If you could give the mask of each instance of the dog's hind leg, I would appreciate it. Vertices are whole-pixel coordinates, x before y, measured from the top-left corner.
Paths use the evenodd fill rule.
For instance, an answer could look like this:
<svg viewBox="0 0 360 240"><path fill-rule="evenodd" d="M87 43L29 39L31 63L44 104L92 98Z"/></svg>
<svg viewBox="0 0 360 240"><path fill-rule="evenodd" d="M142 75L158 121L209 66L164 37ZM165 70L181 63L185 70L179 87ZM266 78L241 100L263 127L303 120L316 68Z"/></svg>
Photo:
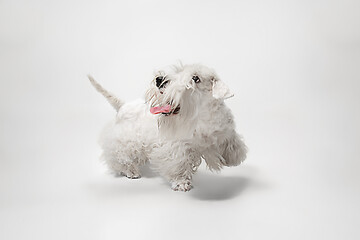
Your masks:
<svg viewBox="0 0 360 240"><path fill-rule="evenodd" d="M115 175L121 175L125 176L130 179L137 179L141 177L140 171L139 170L139 166L138 166L134 164L124 164L116 162L111 162L107 164L109 168Z"/></svg>
<svg viewBox="0 0 360 240"><path fill-rule="evenodd" d="M122 175L128 177L126 178L135 179L140 178L141 176L139 168L141 165L145 164L146 160L139 157L131 156L127 155L123 152L114 150L106 149L103 153L101 158L107 165L111 173L112 173L119 176Z"/></svg>

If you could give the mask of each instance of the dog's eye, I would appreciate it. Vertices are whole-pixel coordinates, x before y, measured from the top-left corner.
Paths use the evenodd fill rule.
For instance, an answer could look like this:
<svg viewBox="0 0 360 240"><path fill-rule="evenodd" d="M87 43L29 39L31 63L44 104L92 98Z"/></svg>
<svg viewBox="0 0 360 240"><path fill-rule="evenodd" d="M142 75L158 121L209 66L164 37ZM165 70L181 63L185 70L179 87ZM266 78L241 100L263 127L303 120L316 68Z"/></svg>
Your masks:
<svg viewBox="0 0 360 240"><path fill-rule="evenodd" d="M158 78L157 76L155 80L156 82L156 86L159 87L163 81L164 79L164 77L162 76L158 76Z"/></svg>
<svg viewBox="0 0 360 240"><path fill-rule="evenodd" d="M169 83L169 80L167 80L163 81L160 85L159 88L164 87Z"/></svg>
<svg viewBox="0 0 360 240"><path fill-rule="evenodd" d="M200 78L198 76L194 75L192 78L192 79L195 83L199 83L200 82Z"/></svg>

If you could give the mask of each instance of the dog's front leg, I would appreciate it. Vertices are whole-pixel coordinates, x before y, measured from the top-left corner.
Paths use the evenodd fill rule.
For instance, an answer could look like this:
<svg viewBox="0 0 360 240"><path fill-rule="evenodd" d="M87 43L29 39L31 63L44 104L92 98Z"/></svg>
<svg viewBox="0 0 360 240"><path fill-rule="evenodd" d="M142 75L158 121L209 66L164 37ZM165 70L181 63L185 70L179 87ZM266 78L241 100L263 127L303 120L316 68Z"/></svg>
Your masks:
<svg viewBox="0 0 360 240"><path fill-rule="evenodd" d="M225 160L225 161L224 165L229 167L232 166L236 166L238 165L245 160L247 152L247 148L246 146L239 135L234 131L224 142L220 144L220 148L222 152L222 156Z"/></svg>
<svg viewBox="0 0 360 240"><path fill-rule="evenodd" d="M192 186L192 176L196 171L201 162L201 158L200 154L185 144L172 142L172 143L163 144L161 148L154 149L151 157L151 161L155 169L165 178L171 183L171 188L176 191L183 191L185 192L191 190Z"/></svg>
<svg viewBox="0 0 360 240"><path fill-rule="evenodd" d="M201 162L201 156L194 151L190 149L188 149L186 154L178 159L174 159L177 163L173 166L175 171L174 174L172 174L170 178L171 188L175 191L183 191L185 192L191 190L192 186L192 176L196 171Z"/></svg>

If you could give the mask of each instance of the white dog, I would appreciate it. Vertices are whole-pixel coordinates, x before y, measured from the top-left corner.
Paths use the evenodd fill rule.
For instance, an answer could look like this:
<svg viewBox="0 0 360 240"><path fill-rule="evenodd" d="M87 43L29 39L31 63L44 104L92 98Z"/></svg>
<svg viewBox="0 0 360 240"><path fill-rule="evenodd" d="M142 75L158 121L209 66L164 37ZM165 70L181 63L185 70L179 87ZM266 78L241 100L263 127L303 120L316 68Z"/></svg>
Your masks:
<svg viewBox="0 0 360 240"><path fill-rule="evenodd" d="M101 139L101 143L103 150L102 158L114 173L124 175L130 178L140 178L139 167L149 161L153 169L170 181L173 190L188 191L192 188L191 179L201 162L205 161L210 170L218 171L224 166L238 166L246 157L247 148L235 130L235 125L231 111L224 103L224 99L234 96L229 89L218 77L213 70L201 65L179 65L167 70L157 72L145 96L146 101L139 101L124 103L99 85L93 78L89 76L90 81L98 91L104 95L117 112L116 118L104 129Z"/></svg>

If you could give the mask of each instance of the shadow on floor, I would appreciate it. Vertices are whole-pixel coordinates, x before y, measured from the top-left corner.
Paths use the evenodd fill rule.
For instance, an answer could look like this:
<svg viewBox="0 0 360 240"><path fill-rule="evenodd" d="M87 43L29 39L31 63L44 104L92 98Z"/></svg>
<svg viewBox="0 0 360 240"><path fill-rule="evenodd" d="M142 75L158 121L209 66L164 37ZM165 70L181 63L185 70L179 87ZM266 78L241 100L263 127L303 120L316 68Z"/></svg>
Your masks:
<svg viewBox="0 0 360 240"><path fill-rule="evenodd" d="M256 187L252 179L245 177L216 175L214 174L202 173L200 172L194 177L193 182L195 188L189 192L191 196L197 199L201 200L214 201L218 201L231 199L239 195L247 189L252 187Z"/></svg>
<svg viewBox="0 0 360 240"><path fill-rule="evenodd" d="M268 184L261 181L257 176L257 169L247 166L234 173L237 175L228 175L212 173L203 169L198 171L193 177L193 184L194 188L190 192L184 193L191 199L204 201L226 201L238 197L246 191L251 191L268 188ZM115 194L125 195L140 194L154 194L154 192L164 192L170 194L174 193L173 192L170 187L170 183L166 181L158 181L162 178L147 165L141 167L142 178L138 179L126 179L125 177L120 181L110 177L89 185L93 192L98 192L101 197L109 195L112 199Z"/></svg>

